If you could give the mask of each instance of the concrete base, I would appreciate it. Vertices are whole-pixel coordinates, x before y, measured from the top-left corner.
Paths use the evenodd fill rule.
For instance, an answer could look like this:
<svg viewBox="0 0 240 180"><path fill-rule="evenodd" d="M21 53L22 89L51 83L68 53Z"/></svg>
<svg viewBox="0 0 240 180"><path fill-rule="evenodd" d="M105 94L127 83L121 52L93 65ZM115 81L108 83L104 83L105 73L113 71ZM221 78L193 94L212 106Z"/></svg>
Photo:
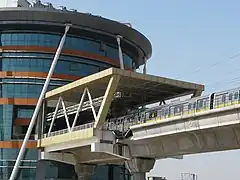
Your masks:
<svg viewBox="0 0 240 180"><path fill-rule="evenodd" d="M146 180L146 173L133 173L131 177L131 180Z"/></svg>
<svg viewBox="0 0 240 180"><path fill-rule="evenodd" d="M134 158L129 161L126 161L126 166L132 175L131 178L131 180L146 180L146 173L150 171L153 167L155 163L155 161L154 159L138 158Z"/></svg>
<svg viewBox="0 0 240 180"><path fill-rule="evenodd" d="M40 160L37 162L36 175L36 180L43 180L51 178L51 179L58 180L77 180L77 176L74 170L74 166L72 165L61 162L50 160Z"/></svg>
<svg viewBox="0 0 240 180"><path fill-rule="evenodd" d="M73 167L75 167L75 171L78 177L78 180L90 180L91 178L95 173L96 166L94 165L78 164L77 164Z"/></svg>

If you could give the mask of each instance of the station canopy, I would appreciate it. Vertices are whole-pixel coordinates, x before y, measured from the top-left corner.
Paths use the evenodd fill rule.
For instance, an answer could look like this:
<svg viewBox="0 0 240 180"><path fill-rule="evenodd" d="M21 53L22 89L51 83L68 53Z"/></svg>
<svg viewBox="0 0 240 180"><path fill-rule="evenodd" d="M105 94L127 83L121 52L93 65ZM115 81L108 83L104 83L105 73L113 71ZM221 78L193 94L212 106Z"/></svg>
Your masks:
<svg viewBox="0 0 240 180"><path fill-rule="evenodd" d="M86 87L88 88L92 98L96 98L104 95L109 82L112 77L116 76L120 77L117 86L115 93L120 98L116 98L118 103L116 104L124 104L124 106L134 106L146 104L153 103L178 97L192 94L199 97L204 89L203 85L161 77L151 75L147 75L140 73L124 70L116 68L110 68L105 70L89 76L85 77L73 82L63 86L50 91L46 93L45 100L50 101L55 101L61 96L65 101L73 103L79 103L81 95Z"/></svg>

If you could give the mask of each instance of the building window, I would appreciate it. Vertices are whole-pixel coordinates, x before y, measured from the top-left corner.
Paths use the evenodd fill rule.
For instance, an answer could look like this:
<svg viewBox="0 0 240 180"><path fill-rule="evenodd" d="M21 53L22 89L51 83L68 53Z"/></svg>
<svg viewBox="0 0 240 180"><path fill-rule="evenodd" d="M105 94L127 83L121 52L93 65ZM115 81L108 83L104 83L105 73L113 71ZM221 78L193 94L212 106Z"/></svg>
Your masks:
<svg viewBox="0 0 240 180"><path fill-rule="evenodd" d="M56 48L58 45L61 37L60 35L52 34L34 33L28 32L30 33L18 33L15 32L11 33L4 33L0 34L0 44L3 46L35 46L52 47ZM79 37L70 37L68 36L65 43L64 48L67 49L76 50L84 52L92 53L94 57L95 54L108 57L115 61L118 61L119 56L118 55L118 48L113 45L106 44L103 42L98 42L93 40L81 38ZM132 68L133 66L133 61L131 57L123 51L123 55L124 63L127 67Z"/></svg>

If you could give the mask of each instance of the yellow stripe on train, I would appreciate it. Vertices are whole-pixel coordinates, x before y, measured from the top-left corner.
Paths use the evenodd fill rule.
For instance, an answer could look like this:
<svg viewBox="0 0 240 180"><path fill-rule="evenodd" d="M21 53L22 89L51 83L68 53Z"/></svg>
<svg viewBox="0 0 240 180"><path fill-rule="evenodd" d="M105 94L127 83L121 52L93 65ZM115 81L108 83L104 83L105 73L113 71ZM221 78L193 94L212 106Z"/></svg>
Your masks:
<svg viewBox="0 0 240 180"><path fill-rule="evenodd" d="M240 102L238 101L231 101L233 102L223 103L219 104L214 106L214 109L219 108L230 106L237 104L240 104Z"/></svg>

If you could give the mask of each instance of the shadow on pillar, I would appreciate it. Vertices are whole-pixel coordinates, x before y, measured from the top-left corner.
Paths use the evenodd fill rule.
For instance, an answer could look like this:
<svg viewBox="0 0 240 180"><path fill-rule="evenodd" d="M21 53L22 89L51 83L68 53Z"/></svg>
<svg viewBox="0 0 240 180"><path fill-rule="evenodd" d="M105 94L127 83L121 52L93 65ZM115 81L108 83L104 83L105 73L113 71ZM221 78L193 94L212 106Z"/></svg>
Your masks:
<svg viewBox="0 0 240 180"><path fill-rule="evenodd" d="M130 174L128 170L123 166L119 165L105 165L97 166L79 164L75 166L64 163L59 162L50 160L39 160L37 164L36 176L36 180L82 180L80 179L89 180L130 180ZM75 169L76 171L78 173L75 173Z"/></svg>
<svg viewBox="0 0 240 180"><path fill-rule="evenodd" d="M91 180L92 178L93 175L94 177L96 170L97 165L96 167L96 165L80 164L76 164L74 167L76 173L78 177L78 180Z"/></svg>
<svg viewBox="0 0 240 180"><path fill-rule="evenodd" d="M74 167L75 166L64 163L59 162L50 160L41 160L37 162L36 180L78 180L77 175L75 172Z"/></svg>
<svg viewBox="0 0 240 180"><path fill-rule="evenodd" d="M146 180L146 173L150 171L154 166L155 162L155 159L143 158L134 158L130 160L125 162L126 166L132 175L131 180Z"/></svg>

